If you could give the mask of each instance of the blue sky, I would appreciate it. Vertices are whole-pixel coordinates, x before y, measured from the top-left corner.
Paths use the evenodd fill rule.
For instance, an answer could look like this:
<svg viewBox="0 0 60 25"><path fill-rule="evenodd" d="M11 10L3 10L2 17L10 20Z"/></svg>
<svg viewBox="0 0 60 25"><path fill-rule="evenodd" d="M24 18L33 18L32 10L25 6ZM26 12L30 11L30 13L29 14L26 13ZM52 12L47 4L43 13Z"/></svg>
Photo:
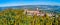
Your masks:
<svg viewBox="0 0 60 25"><path fill-rule="evenodd" d="M0 7L7 6L14 6L25 5L60 5L60 0L0 0Z"/></svg>

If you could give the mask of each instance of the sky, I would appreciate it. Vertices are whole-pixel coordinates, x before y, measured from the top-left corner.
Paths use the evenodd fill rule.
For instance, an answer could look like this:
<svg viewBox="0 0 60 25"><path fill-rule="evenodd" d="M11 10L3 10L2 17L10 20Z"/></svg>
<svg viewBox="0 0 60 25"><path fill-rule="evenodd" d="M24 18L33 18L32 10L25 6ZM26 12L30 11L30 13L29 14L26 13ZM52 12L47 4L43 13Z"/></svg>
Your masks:
<svg viewBox="0 0 60 25"><path fill-rule="evenodd" d="M16 6L27 5L60 5L60 0L0 0L0 7L9 6Z"/></svg>

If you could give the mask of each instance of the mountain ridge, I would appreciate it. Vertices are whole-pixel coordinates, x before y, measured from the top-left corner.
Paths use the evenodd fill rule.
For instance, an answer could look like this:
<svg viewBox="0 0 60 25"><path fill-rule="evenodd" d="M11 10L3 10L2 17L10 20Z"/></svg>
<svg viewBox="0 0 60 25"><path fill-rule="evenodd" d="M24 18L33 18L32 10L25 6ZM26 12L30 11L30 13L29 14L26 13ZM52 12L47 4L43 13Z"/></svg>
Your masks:
<svg viewBox="0 0 60 25"><path fill-rule="evenodd" d="M4 7L0 7L0 10L3 10L9 8L17 8L21 9L22 7L22 9L27 8L27 9L31 8L29 9L33 8L32 9L38 8L43 10L47 10L56 12L60 12L60 6L56 5L25 5L21 6L14 6Z"/></svg>

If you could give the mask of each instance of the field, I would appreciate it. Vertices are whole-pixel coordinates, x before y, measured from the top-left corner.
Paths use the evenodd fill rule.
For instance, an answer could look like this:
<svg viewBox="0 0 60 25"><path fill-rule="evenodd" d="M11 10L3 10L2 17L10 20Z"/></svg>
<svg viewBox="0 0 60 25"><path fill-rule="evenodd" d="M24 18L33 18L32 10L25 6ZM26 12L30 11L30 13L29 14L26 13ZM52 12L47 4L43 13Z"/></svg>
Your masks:
<svg viewBox="0 0 60 25"><path fill-rule="evenodd" d="M60 25L60 15L58 15L59 17L54 16L50 17L46 14L47 15L40 17L42 16L35 16L37 15L31 16L29 16L23 13L25 11L23 10L11 9L7 9L0 12L0 25Z"/></svg>

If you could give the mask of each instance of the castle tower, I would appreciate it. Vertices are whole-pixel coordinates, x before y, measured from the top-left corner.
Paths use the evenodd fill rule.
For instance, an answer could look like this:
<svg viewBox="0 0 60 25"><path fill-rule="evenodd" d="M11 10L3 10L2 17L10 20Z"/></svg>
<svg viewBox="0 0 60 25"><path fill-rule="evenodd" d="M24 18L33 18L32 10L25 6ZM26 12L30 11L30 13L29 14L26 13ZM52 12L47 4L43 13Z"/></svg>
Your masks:
<svg viewBox="0 0 60 25"><path fill-rule="evenodd" d="M25 15L27 13L27 9L25 7L24 12Z"/></svg>
<svg viewBox="0 0 60 25"><path fill-rule="evenodd" d="M37 12L39 10L37 7Z"/></svg>
<svg viewBox="0 0 60 25"><path fill-rule="evenodd" d="M24 10L25 11L27 11L26 7Z"/></svg>

